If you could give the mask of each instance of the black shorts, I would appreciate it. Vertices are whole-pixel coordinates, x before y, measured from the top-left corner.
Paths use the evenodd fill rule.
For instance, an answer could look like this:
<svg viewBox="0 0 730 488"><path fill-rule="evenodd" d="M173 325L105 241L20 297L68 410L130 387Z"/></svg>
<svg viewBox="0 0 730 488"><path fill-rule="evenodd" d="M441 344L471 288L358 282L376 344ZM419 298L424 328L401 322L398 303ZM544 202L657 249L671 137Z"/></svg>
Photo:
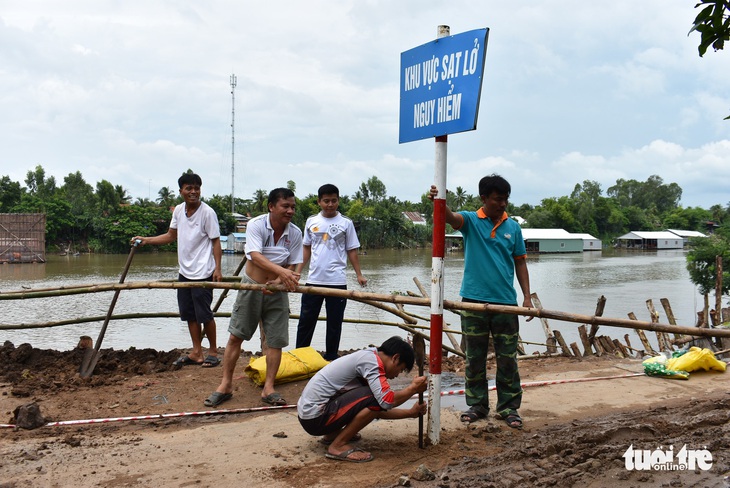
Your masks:
<svg viewBox="0 0 730 488"><path fill-rule="evenodd" d="M208 288L196 287L192 288L177 288L177 295L178 304L181 321L196 322L202 325L208 323L214 318L211 309L213 290ZM177 281L182 282L199 282L212 281L212 276L201 280L192 280L187 278L180 274Z"/></svg>
<svg viewBox="0 0 730 488"><path fill-rule="evenodd" d="M354 417L362 410L366 408L379 411L383 410L377 401L368 385L363 385L341 394L337 394L328 402L322 415L313 419L303 419L299 418L300 423L306 432L314 436L327 435L338 431L351 422Z"/></svg>

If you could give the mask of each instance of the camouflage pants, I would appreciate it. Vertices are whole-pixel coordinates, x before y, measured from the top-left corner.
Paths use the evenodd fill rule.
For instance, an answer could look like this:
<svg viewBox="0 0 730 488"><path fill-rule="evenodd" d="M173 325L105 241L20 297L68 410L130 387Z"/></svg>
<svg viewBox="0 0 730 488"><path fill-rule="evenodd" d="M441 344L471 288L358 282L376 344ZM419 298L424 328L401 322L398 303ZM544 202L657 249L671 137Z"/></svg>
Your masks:
<svg viewBox="0 0 730 488"><path fill-rule="evenodd" d="M496 358L496 380L497 400L496 409L498 414L505 416L512 411L516 411L521 406L522 391L516 358L519 332L519 323L518 316L509 314L498 314L485 312L461 311L461 324L466 350L466 361L465 376L466 384L465 393L467 405L487 413L489 409L488 396L488 382L486 373L487 357L490 332L492 336ZM464 299L465 303L473 300Z"/></svg>

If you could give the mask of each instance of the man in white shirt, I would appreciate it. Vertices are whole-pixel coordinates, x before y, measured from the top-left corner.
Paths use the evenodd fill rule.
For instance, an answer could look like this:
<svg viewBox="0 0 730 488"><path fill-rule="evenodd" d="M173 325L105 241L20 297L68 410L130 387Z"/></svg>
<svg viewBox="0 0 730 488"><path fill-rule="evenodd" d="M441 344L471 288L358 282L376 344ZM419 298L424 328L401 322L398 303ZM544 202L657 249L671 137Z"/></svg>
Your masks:
<svg viewBox="0 0 730 488"><path fill-rule="evenodd" d="M222 281L221 263L222 253L219 224L215 211L200 199L202 180L200 176L191 172L185 172L178 180L180 194L184 201L175 207L167 233L152 237L135 236L131 242L139 241L139 245L162 245L177 241L179 268L179 282L189 282ZM220 363L216 343L216 324L211 308L213 290L195 286L195 288L177 288L178 303L181 320L187 321L193 347L192 351L176 360L173 365L177 367L188 365L201 365L205 367L214 367ZM202 334L203 330L209 342L208 355L204 357L202 347Z"/></svg>
<svg viewBox="0 0 730 488"><path fill-rule="evenodd" d="M288 328L289 314L288 293L253 290L239 290L232 312L229 327L230 336L224 353L222 381L218 387L203 403L209 407L215 407L233 397L233 375L236 363L240 355L243 341L251 339L260 323L267 342L265 380L261 396L264 403L277 406L286 405L286 401L274 388L275 379L281 362L282 350L289 342ZM295 291L299 284L300 274L294 270L302 261L302 231L290 222L295 212L296 203L294 193L286 188L278 188L271 191L268 198L268 213L251 219L247 225L245 251L247 260L241 282L256 284L281 284L289 291Z"/></svg>
<svg viewBox="0 0 730 488"><path fill-rule="evenodd" d="M339 190L335 185L325 184L319 188L317 201L322 211L308 218L305 226L303 240L303 262L298 271L309 261L309 273L305 285L347 290L346 268L348 258L352 265L359 284L364 287L368 280L362 275L358 255L359 242L353 222L339 212ZM347 298L302 293L300 317L297 330L296 348L310 346L323 302L326 307L326 349L324 359L331 361L337 358Z"/></svg>

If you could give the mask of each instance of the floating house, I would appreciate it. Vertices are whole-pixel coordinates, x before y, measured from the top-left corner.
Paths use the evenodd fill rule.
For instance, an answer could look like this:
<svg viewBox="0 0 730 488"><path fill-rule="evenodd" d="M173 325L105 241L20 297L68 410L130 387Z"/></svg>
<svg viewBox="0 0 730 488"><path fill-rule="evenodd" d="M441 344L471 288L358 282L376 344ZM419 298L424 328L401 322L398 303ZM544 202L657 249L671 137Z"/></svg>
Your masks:
<svg viewBox="0 0 730 488"><path fill-rule="evenodd" d="M618 247L629 249L646 250L669 249L682 249L684 246L684 239L675 233L668 231L632 231L617 238L618 243Z"/></svg>
<svg viewBox="0 0 730 488"><path fill-rule="evenodd" d="M583 245L583 251L602 251L602 241L589 234L585 233L572 233L569 235L582 239Z"/></svg>
<svg viewBox="0 0 730 488"><path fill-rule="evenodd" d="M569 233L563 229L536 229L529 228L521 230L525 241L526 249L528 253L574 253L583 252L584 246L584 242L582 238L574 234Z"/></svg>
<svg viewBox="0 0 730 488"><path fill-rule="evenodd" d="M231 233L227 236L227 245L225 249L229 252L240 253L245 253L244 248L246 241L246 234L244 233L235 232Z"/></svg>
<svg viewBox="0 0 730 488"><path fill-rule="evenodd" d="M687 247L690 239L700 237L708 237L704 234L702 232L696 231L682 230L668 229L668 231L675 234L679 236L683 239L683 247Z"/></svg>

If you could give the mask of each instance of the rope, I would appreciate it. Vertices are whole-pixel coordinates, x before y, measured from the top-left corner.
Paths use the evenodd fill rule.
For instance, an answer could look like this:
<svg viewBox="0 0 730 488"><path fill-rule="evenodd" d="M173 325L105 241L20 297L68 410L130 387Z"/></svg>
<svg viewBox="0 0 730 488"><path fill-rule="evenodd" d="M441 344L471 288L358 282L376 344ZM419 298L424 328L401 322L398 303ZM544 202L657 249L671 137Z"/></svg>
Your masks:
<svg viewBox="0 0 730 488"><path fill-rule="evenodd" d="M277 410L296 408L296 405L292 405L260 407L256 407L233 409L226 409L160 414L137 416L90 419L50 422L43 426L47 427L107 423L123 421L146 420L157 420L167 418L176 418L194 416L207 416L223 414L233 414ZM552 380L537 381L522 383L523 388L582 382L645 376L645 373L632 373L623 375ZM441 392L441 396L465 394L465 389ZM12 424L0 424L0 428L15 428L16 426ZM491 386L488 390L495 390L497 386ZM410 398L418 398L417 394Z"/></svg>

